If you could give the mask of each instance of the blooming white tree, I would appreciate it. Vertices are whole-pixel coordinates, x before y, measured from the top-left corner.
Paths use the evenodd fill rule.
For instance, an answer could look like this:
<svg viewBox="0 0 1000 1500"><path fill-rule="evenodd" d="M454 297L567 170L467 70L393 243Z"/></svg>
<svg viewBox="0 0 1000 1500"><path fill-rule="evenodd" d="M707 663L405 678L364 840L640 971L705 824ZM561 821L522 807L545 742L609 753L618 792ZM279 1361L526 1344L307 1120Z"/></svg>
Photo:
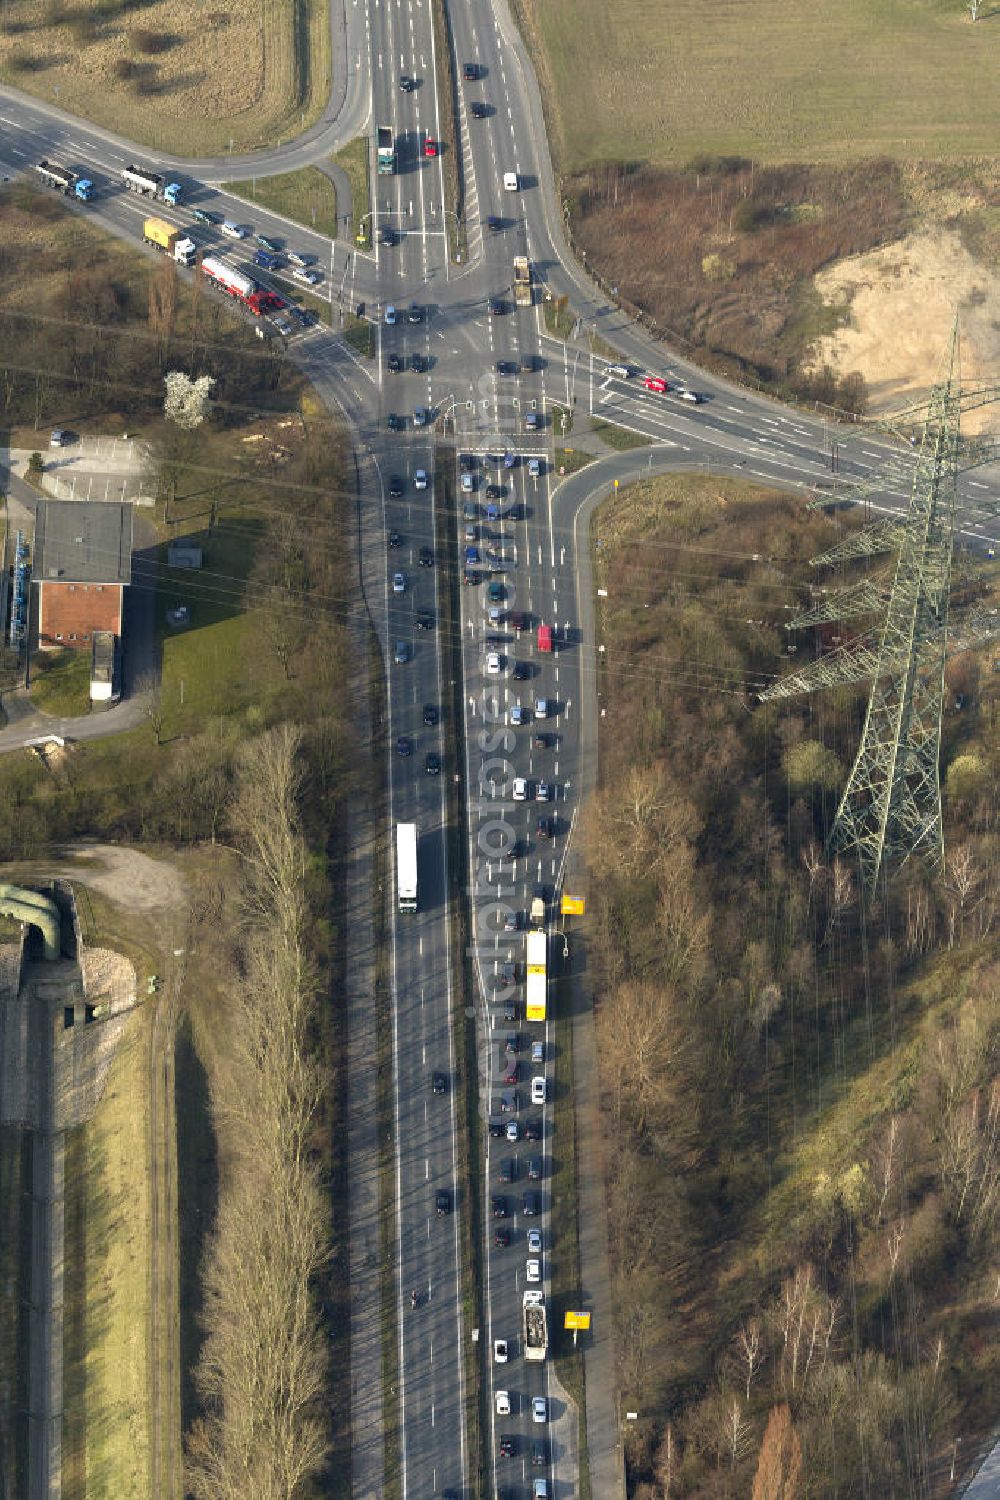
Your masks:
<svg viewBox="0 0 1000 1500"><path fill-rule="evenodd" d="M173 371L167 373L164 379L166 390L164 409L166 417L180 427L191 431L202 424L208 414L211 403L211 391L215 384L214 378L206 375L193 379L181 372Z"/></svg>

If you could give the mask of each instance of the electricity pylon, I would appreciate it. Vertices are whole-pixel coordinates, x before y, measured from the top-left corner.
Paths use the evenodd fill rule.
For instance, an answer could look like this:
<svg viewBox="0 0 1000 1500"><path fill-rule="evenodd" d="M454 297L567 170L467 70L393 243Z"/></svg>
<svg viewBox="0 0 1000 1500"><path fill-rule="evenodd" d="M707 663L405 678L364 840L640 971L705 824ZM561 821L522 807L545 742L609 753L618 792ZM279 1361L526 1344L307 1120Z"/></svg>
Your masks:
<svg viewBox="0 0 1000 1500"><path fill-rule="evenodd" d="M909 508L901 522L882 519L854 534L813 561L827 565L899 549L894 571L839 591L792 622L789 628L885 610L882 627L767 688L760 696L769 700L845 683L870 681L872 686L860 745L837 811L830 837L830 847L855 853L868 896L874 893L884 866L919 854L938 867L944 856L939 769L951 569L960 451L960 409L996 399L996 388L963 393L955 377L956 328L942 379L934 386L907 472L910 488ZM868 497L887 480L885 474L858 487L856 498ZM898 480L900 459L892 463Z"/></svg>

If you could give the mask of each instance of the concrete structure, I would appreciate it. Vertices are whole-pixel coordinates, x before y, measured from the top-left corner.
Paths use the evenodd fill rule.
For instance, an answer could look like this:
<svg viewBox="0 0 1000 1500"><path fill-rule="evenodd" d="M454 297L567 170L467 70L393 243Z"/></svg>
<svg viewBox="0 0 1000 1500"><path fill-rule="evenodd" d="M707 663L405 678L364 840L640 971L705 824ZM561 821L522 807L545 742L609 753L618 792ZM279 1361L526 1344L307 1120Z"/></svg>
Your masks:
<svg viewBox="0 0 1000 1500"><path fill-rule="evenodd" d="M34 582L39 588L38 643L42 649L69 648L90 649L94 632L102 629L121 637L124 590L131 580L132 528L133 512L130 504L53 501L40 501L36 509Z"/></svg>

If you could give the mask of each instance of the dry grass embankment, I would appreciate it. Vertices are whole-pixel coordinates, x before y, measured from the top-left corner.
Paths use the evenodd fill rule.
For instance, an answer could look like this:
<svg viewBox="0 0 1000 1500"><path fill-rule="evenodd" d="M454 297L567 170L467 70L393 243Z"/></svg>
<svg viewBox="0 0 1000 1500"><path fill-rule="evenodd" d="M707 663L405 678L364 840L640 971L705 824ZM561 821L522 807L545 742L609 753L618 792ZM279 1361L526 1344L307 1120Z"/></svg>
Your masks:
<svg viewBox="0 0 1000 1500"><path fill-rule="evenodd" d="M140 7L123 0L10 0L0 15L0 78L116 132L127 119L129 136L153 149L189 157L256 148L297 133L319 113L330 90L331 64L327 0L292 5L288 0L212 0L209 6L190 0L146 0Z"/></svg>

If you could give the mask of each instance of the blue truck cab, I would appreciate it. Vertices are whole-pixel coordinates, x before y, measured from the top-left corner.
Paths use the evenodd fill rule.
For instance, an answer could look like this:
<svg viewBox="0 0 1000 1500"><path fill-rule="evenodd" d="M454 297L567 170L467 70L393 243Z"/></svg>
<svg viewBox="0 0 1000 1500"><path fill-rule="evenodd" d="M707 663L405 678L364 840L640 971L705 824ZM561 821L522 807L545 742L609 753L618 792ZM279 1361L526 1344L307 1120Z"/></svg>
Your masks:
<svg viewBox="0 0 1000 1500"><path fill-rule="evenodd" d="M165 187L163 191L163 198L165 202L175 206L180 203L183 195L183 188L179 183L173 182L169 182Z"/></svg>
<svg viewBox="0 0 1000 1500"><path fill-rule="evenodd" d="M74 190L74 194L76 198L82 201L89 201L93 196L93 184L90 179L82 178L75 183Z"/></svg>

